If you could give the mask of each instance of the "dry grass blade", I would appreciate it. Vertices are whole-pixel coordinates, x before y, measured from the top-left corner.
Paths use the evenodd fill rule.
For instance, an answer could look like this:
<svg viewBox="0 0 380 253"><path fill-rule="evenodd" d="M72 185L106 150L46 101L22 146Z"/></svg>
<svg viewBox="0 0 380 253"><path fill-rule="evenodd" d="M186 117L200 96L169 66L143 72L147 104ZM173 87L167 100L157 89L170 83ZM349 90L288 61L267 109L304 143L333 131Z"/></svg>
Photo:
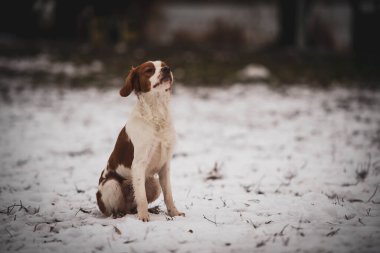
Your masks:
<svg viewBox="0 0 380 253"><path fill-rule="evenodd" d="M81 189L80 189L75 185L76 192L79 193L85 193L85 191Z"/></svg>
<svg viewBox="0 0 380 253"><path fill-rule="evenodd" d="M349 199L347 200L351 203L359 202L360 203L365 202L363 200L359 199Z"/></svg>
<svg viewBox="0 0 380 253"><path fill-rule="evenodd" d="M378 185L377 185L374 192L367 201L367 203L371 201L372 199L376 194L378 189Z"/></svg>
<svg viewBox="0 0 380 253"><path fill-rule="evenodd" d="M80 212L81 212L88 214L92 212L90 210L86 210L80 207L80 209L76 212L75 216Z"/></svg>
<svg viewBox="0 0 380 253"><path fill-rule="evenodd" d="M285 229L290 225L288 223L287 226L286 224L280 232L279 235L281 236L285 235L284 234Z"/></svg>
<svg viewBox="0 0 380 253"><path fill-rule="evenodd" d="M24 210L27 213L31 214L35 214L39 212L39 208L34 208L34 210L30 210L26 207L23 204L21 199L19 204L14 204L10 206L8 206L6 210L1 210L1 214L2 213L9 215L12 215L12 213L15 207L19 207L18 211Z"/></svg>
<svg viewBox="0 0 380 253"><path fill-rule="evenodd" d="M113 226L116 233L120 235L123 233L119 230L121 229L119 229L115 226Z"/></svg>
<svg viewBox="0 0 380 253"><path fill-rule="evenodd" d="M125 244L127 244L132 243L136 241L135 239L131 239L133 240L129 240L122 242Z"/></svg>
<svg viewBox="0 0 380 253"><path fill-rule="evenodd" d="M360 164L358 165L358 169L354 172L356 172L356 178L357 182L364 182L367 177L368 176L371 165L371 154L368 154L368 160L367 164Z"/></svg>
<svg viewBox="0 0 380 253"><path fill-rule="evenodd" d="M326 234L326 237L331 237L337 234L340 229L340 228L337 229L332 231Z"/></svg>
<svg viewBox="0 0 380 253"><path fill-rule="evenodd" d="M259 242L256 244L256 248L259 248L266 245L266 244L270 239L270 237L265 240L263 240Z"/></svg>
<svg viewBox="0 0 380 253"><path fill-rule="evenodd" d="M204 215L203 214L203 218L210 222L215 224L217 226L218 225L216 221L216 219L214 216L214 221L211 220Z"/></svg>
<svg viewBox="0 0 380 253"><path fill-rule="evenodd" d="M261 225L256 224L250 219L248 220L246 220L246 222L252 225L254 229L256 229Z"/></svg>
<svg viewBox="0 0 380 253"><path fill-rule="evenodd" d="M215 162L213 169L209 172L206 178L206 182L208 180L218 180L223 178L223 176L220 171L222 166L218 166L218 164L219 163Z"/></svg>

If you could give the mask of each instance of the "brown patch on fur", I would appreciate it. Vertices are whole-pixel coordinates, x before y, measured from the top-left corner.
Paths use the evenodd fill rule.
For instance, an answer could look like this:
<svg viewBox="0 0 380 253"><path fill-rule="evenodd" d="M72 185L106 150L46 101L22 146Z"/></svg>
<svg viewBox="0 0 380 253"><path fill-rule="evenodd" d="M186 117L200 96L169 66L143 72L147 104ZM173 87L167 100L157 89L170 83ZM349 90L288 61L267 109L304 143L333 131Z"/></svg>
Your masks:
<svg viewBox="0 0 380 253"><path fill-rule="evenodd" d="M131 213L131 209L135 208L137 206L134 202L134 194L132 184L129 179L127 180L117 173L116 170L119 165L123 165L125 168L130 170L134 156L134 147L126 132L125 127L123 127L120 132L117 139L114 149L110 156L106 170L107 171L105 177L103 170L99 180L99 185L104 185L108 181L113 179L119 184L123 195L124 201L122 205L118 207L114 207L113 211L111 213L107 213L107 211L101 199L98 195L101 196L101 192L98 191L97 196L99 208L106 216L112 214L115 218L126 213Z"/></svg>
<svg viewBox="0 0 380 253"><path fill-rule="evenodd" d="M125 130L125 127L123 127L120 132L113 151L108 161L108 165L106 169L108 174L104 178L104 169L102 172L98 184L103 184L110 179L114 179L120 183L125 179L119 175L115 171L119 165L123 165L128 169L132 168L131 167L134 155L134 147Z"/></svg>
<svg viewBox="0 0 380 253"><path fill-rule="evenodd" d="M134 192L132 182L129 180L124 179L114 171L110 171L104 179L102 183L103 184L109 180L115 179L120 185L121 190L122 188L122 193L124 201L120 206L114 206L110 213L106 211L106 208L101 198L102 194L99 190L96 195L98 205L100 210L104 215L108 216L112 215L114 218L121 217L127 214L133 214L137 213L137 206L135 200ZM161 193L161 188L158 179L152 177L150 178L146 178L145 186L146 190L146 195L148 203L150 203L154 201L158 198Z"/></svg>
<svg viewBox="0 0 380 253"><path fill-rule="evenodd" d="M96 194L97 202L97 203L101 212L104 214L107 214L107 211L103 202L101 198L102 196L101 192L99 191L98 190Z"/></svg>
<svg viewBox="0 0 380 253"><path fill-rule="evenodd" d="M114 171L113 172L112 170L108 172L106 177L101 180L101 185L103 185L108 181L113 179L117 181L117 182L121 184L122 182L123 184L124 178Z"/></svg>
<svg viewBox="0 0 380 253"><path fill-rule="evenodd" d="M102 212L104 214L108 216L112 214L115 217L120 217L120 215L136 213L136 205L133 187L131 179L125 179L115 171L119 165L123 165L125 168L130 170L134 156L134 147L125 130L124 126L120 132L113 151L108 161L108 164L106 176L104 178L104 171L102 171L99 181L99 185L104 185L108 181L114 179L121 187L124 201L120 206L116 207L109 213L108 213L101 199L101 193L99 190L96 195L99 208ZM147 178L145 184L148 203L152 202L158 198L161 192L161 188L158 179L151 177L153 178Z"/></svg>
<svg viewBox="0 0 380 253"><path fill-rule="evenodd" d="M106 179L103 177L104 171L105 170L103 170L99 179L98 185L99 185Z"/></svg>
<svg viewBox="0 0 380 253"><path fill-rule="evenodd" d="M134 147L126 132L125 127L123 127L119 134L113 151L108 161L108 171L112 170L116 170L116 169L119 165L123 165L127 168L131 168L132 163L134 156Z"/></svg>
<svg viewBox="0 0 380 253"><path fill-rule="evenodd" d="M153 76L156 70L154 64L151 62L146 62L135 68L132 67L125 81L125 85L124 86L120 91L120 95L124 97L128 96L132 91L133 90L135 90L136 94L138 94L142 92L146 92L150 91L151 87L151 84L149 80L150 77Z"/></svg>

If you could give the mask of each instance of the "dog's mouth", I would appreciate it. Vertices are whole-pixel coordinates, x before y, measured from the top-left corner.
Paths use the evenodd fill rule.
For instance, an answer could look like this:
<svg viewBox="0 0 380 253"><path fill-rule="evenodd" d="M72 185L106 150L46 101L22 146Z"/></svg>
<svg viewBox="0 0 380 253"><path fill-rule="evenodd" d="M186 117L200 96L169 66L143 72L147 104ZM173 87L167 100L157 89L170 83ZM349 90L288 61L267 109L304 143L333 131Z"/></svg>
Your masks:
<svg viewBox="0 0 380 253"><path fill-rule="evenodd" d="M160 84L167 82L171 82L170 83L172 82L172 77L169 75L165 75L167 76L163 76L160 80Z"/></svg>
<svg viewBox="0 0 380 253"><path fill-rule="evenodd" d="M157 84L153 85L153 88L159 87L157 86L164 84L168 84L168 87L164 90L167 91L171 90L171 85L173 80L172 79L171 75L166 75L164 76L163 77L159 79L159 83L155 83Z"/></svg>

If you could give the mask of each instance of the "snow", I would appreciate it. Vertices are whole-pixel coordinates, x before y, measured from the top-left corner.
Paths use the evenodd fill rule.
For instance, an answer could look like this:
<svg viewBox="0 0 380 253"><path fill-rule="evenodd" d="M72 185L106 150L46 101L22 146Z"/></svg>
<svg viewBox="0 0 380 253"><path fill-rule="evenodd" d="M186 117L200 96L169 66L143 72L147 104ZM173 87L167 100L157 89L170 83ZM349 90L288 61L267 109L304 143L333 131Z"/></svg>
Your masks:
<svg viewBox="0 0 380 253"><path fill-rule="evenodd" d="M1 161L0 180L0 252L254 252L380 252L380 189L376 190L380 182L380 92L337 88L329 90L314 90L300 86L278 91L263 85L236 85L229 87L209 88L187 88L177 85L172 103L178 140L175 156L172 161L172 184L176 206L187 215L170 219L164 213L152 214L150 223L141 223L133 214L117 219L103 217L97 208L95 195L99 176L112 150L118 133L124 124L136 98L120 98L117 89L102 90L90 89L74 90L53 88L23 89L10 90L10 94L0 100L0 157ZM162 211L166 210L161 196L152 206L159 205Z"/></svg>
<svg viewBox="0 0 380 253"><path fill-rule="evenodd" d="M261 80L268 79L270 76L270 72L265 66L257 64L249 64L237 73L237 76L242 80Z"/></svg>
<svg viewBox="0 0 380 253"><path fill-rule="evenodd" d="M49 55L45 54L40 54L35 57L25 58L26 57L18 58L0 57L0 68L14 71L18 71L24 73L34 73L39 72L52 74L56 75L61 74L70 77L85 77L103 71L103 64L101 61L95 60L89 64L75 64L69 61L65 62L53 61Z"/></svg>

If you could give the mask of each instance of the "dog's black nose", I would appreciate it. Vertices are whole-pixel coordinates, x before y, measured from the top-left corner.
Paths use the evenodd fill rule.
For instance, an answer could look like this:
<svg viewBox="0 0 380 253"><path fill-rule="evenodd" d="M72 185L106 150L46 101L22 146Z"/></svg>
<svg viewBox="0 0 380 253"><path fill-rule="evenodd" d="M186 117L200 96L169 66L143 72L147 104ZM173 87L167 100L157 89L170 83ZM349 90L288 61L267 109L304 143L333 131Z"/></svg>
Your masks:
<svg viewBox="0 0 380 253"><path fill-rule="evenodd" d="M164 67L163 67L161 71L165 74L169 74L171 70L170 69L170 68L166 66Z"/></svg>

